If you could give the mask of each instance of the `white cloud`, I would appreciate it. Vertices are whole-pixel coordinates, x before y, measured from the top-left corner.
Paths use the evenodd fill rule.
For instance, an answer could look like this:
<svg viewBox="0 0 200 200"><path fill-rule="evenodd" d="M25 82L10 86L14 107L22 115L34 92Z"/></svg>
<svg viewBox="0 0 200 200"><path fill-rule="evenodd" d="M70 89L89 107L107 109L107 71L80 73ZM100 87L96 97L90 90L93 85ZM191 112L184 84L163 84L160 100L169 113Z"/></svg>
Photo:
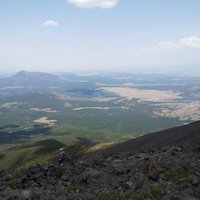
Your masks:
<svg viewBox="0 0 200 200"><path fill-rule="evenodd" d="M156 50L163 50L176 49L180 47L181 46L171 41L164 41L166 42L162 42L158 44L156 48L158 49Z"/></svg>
<svg viewBox="0 0 200 200"><path fill-rule="evenodd" d="M58 22L57 22L53 20L48 20L46 21L45 21L41 24L44 26L55 26L53 27L58 26Z"/></svg>
<svg viewBox="0 0 200 200"><path fill-rule="evenodd" d="M171 41L164 41L166 42L161 42L157 45L151 48L144 48L139 50L139 52L145 53L149 53L153 52L162 51L176 49L180 48L180 45L177 44Z"/></svg>
<svg viewBox="0 0 200 200"><path fill-rule="evenodd" d="M194 36L189 36L191 37L182 38L180 41L180 45L188 47L196 48L200 48L200 37Z"/></svg>
<svg viewBox="0 0 200 200"><path fill-rule="evenodd" d="M146 48L140 49L140 52L144 53L153 52L168 50L188 48L200 48L200 37L194 36L188 36L190 37L181 38L177 43L172 41L167 41L158 43L157 45L151 48Z"/></svg>
<svg viewBox="0 0 200 200"><path fill-rule="evenodd" d="M84 8L93 8L97 7L107 9L105 8L110 8L117 5L118 4L118 0L67 0L68 3L73 4L79 7Z"/></svg>

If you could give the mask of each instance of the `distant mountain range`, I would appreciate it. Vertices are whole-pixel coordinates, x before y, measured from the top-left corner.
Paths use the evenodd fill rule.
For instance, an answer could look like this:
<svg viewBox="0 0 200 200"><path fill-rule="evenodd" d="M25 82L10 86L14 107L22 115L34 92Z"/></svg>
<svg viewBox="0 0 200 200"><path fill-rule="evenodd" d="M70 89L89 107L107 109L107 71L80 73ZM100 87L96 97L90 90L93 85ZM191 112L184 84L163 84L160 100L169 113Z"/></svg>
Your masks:
<svg viewBox="0 0 200 200"><path fill-rule="evenodd" d="M5 78L0 79L0 87L11 87L24 86L28 86L41 87L41 83L42 85L42 87L47 87L53 85L58 85L63 83L63 80L59 79L59 77L47 73L37 72L33 72L21 71L13 76Z"/></svg>

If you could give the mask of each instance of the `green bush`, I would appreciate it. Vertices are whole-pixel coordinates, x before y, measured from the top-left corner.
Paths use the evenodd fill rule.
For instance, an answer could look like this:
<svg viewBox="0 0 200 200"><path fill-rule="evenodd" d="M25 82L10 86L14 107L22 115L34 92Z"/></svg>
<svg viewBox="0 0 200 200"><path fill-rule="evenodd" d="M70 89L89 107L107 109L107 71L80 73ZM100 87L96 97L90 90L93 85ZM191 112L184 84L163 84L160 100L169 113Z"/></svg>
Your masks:
<svg viewBox="0 0 200 200"><path fill-rule="evenodd" d="M70 184L67 189L71 192L74 192L79 189L79 186L75 184Z"/></svg>
<svg viewBox="0 0 200 200"><path fill-rule="evenodd" d="M64 176L65 170L65 169L61 167L56 167L53 172L54 176L58 176L56 177L61 178L62 176L63 174Z"/></svg>
<svg viewBox="0 0 200 200"><path fill-rule="evenodd" d="M160 200L166 193L166 192L163 185L156 183L154 185L153 183L150 187L152 196L157 200Z"/></svg>
<svg viewBox="0 0 200 200"><path fill-rule="evenodd" d="M187 177L188 173L188 172L185 168L181 168L179 169L173 170L169 170L165 172L165 175L169 178L174 182L178 182L183 178Z"/></svg>
<svg viewBox="0 0 200 200"><path fill-rule="evenodd" d="M138 168L138 170L142 173L146 175L150 173L151 169L151 166L148 164L143 164L145 165L140 165Z"/></svg>
<svg viewBox="0 0 200 200"><path fill-rule="evenodd" d="M96 171L94 175L94 177L97 181L98 180L103 176L103 172L99 171Z"/></svg>
<svg viewBox="0 0 200 200"><path fill-rule="evenodd" d="M15 189L17 184L16 185L16 180L14 179L12 180L11 180L5 183L5 185L13 189Z"/></svg>

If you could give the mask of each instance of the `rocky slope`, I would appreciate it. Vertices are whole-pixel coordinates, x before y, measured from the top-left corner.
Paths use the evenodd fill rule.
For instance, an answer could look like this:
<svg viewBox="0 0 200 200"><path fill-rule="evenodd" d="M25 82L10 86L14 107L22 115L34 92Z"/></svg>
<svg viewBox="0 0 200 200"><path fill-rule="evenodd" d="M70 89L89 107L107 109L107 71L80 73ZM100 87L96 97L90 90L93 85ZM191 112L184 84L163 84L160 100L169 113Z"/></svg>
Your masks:
<svg viewBox="0 0 200 200"><path fill-rule="evenodd" d="M200 199L200 121L189 125L183 126L152 134L120 144L118 144L105 150L90 154L73 161L66 162L64 167L60 167L54 164L43 164L45 165L36 164L30 167L27 171L16 176L11 175L6 171L0 172L0 199L32 199L51 200L55 199L79 200L145 200L196 200Z"/></svg>

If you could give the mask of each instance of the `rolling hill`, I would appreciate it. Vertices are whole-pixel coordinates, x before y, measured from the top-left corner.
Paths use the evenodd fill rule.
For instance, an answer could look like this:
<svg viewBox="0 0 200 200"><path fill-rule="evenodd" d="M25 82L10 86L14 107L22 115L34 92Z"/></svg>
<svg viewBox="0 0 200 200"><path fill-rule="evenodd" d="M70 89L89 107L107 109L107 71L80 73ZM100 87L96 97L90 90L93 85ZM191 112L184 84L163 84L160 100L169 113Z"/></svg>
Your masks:
<svg viewBox="0 0 200 200"><path fill-rule="evenodd" d="M29 87L27 86L41 87L50 86L56 84L58 84L64 82L60 80L57 76L46 73L40 72L33 72L21 71L16 74L10 77L4 78L0 80L0 87L17 87L24 86Z"/></svg>

